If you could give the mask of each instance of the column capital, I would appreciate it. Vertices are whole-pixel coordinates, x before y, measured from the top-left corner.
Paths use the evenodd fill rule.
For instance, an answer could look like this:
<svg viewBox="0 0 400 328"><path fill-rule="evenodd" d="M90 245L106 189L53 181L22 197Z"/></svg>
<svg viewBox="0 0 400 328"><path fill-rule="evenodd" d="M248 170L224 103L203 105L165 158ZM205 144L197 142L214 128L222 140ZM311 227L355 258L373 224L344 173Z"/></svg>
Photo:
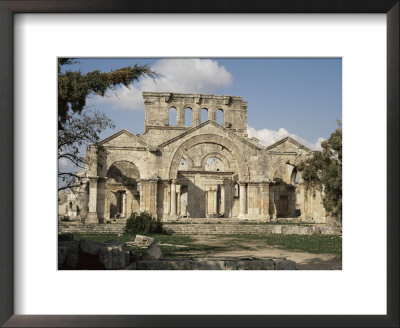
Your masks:
<svg viewBox="0 0 400 328"><path fill-rule="evenodd" d="M140 183L157 183L159 180L155 178L151 178L147 179L140 179Z"/></svg>
<svg viewBox="0 0 400 328"><path fill-rule="evenodd" d="M248 182L242 181L238 181L239 186L247 186Z"/></svg>
<svg viewBox="0 0 400 328"><path fill-rule="evenodd" d="M98 176L90 176L92 177L88 177L86 178L90 181L89 182L93 183L91 182L97 182L99 178Z"/></svg>
<svg viewBox="0 0 400 328"><path fill-rule="evenodd" d="M177 183L177 179L171 179L170 182L172 184L176 184Z"/></svg>

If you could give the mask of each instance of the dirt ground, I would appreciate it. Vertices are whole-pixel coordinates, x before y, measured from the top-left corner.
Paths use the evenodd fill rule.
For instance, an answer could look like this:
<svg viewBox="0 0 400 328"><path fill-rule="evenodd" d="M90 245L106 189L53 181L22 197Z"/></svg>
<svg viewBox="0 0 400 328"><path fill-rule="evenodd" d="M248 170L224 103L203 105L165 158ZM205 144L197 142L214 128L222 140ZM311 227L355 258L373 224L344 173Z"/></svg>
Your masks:
<svg viewBox="0 0 400 328"><path fill-rule="evenodd" d="M283 257L296 262L296 268L299 270L342 270L342 257L337 255L327 254L316 254L280 249L276 247L263 244L255 243L253 240L247 243L241 240L240 244L230 245L229 248L224 247L222 251L217 250L206 255L210 257ZM196 240L196 243L203 244L210 243L210 239L212 239L212 244L217 246L219 245L226 246L226 240L218 238L213 238L209 236L199 235L193 236Z"/></svg>

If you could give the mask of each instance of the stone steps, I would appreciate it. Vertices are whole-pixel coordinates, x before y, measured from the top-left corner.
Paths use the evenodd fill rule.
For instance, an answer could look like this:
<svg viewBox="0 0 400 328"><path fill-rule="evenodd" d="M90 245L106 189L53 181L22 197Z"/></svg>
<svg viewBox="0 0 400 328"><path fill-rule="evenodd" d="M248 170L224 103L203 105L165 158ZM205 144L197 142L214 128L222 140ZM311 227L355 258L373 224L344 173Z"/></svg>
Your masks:
<svg viewBox="0 0 400 328"><path fill-rule="evenodd" d="M272 232L272 226L263 224L258 225L254 224L244 225L246 224L232 224L226 223L224 224L165 224L165 229L169 232L173 234L184 235L208 235L231 234L268 234Z"/></svg>
<svg viewBox="0 0 400 328"><path fill-rule="evenodd" d="M164 223L165 230L172 234L181 235L219 235L242 234L287 234L310 235L314 234L333 235L341 235L341 229L329 227L312 227L292 225L274 225L262 223L246 223L238 221L232 222L223 221L224 223L205 222L201 223ZM58 230L59 234L66 233L93 234L123 234L126 223L98 224L70 223L63 222L59 222Z"/></svg>

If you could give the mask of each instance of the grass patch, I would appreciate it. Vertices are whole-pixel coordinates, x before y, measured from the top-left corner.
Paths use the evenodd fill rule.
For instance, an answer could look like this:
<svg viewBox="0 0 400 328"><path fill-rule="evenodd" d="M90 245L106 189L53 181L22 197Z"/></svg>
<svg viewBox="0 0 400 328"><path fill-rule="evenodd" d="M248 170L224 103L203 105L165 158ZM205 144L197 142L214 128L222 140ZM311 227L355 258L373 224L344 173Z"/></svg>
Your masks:
<svg viewBox="0 0 400 328"><path fill-rule="evenodd" d="M216 252L225 252L233 250L248 250L250 256L252 250L260 249L271 246L287 250L319 254L327 254L342 255L342 240L341 236L322 235L277 235L267 234L219 235L213 235L207 240L201 242L197 242L195 237L184 235L176 235L154 234L148 233L147 236L153 237L160 246L164 257L205 257ZM111 239L119 239L123 242L127 242L134 241L136 233L124 233L121 237L116 234L74 234L76 240L84 238L100 242L104 242ZM133 245L127 246L133 251L141 253L144 249ZM182 245L187 247L180 247Z"/></svg>
<svg viewBox="0 0 400 328"><path fill-rule="evenodd" d="M282 249L305 252L317 254L329 254L342 255L342 236L322 235L276 235L270 234L266 235L258 234L248 234L246 235L232 235L232 241L239 243L245 241L243 240L250 241L256 246L275 246Z"/></svg>

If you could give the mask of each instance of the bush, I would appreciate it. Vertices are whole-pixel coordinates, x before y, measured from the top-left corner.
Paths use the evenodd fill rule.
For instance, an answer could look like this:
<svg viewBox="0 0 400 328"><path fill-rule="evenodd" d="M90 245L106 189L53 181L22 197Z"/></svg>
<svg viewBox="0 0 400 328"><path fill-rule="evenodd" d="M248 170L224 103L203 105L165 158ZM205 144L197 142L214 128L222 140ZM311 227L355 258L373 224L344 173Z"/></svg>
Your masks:
<svg viewBox="0 0 400 328"><path fill-rule="evenodd" d="M125 232L132 233L140 233L144 234L149 233L164 233L162 221L158 219L153 218L151 214L147 212L140 212L140 214L136 213L131 213L131 216L127 219L126 223Z"/></svg>

